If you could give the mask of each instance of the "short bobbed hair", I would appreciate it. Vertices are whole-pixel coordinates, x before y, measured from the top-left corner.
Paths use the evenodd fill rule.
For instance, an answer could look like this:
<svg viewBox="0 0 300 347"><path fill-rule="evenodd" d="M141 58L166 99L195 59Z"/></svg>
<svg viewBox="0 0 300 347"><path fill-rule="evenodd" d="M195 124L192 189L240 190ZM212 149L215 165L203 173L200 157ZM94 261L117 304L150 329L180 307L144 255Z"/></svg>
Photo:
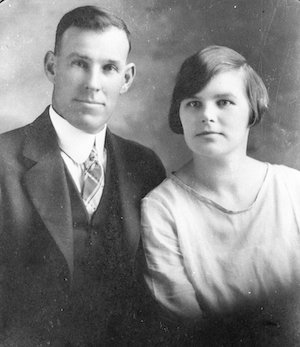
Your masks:
<svg viewBox="0 0 300 347"><path fill-rule="evenodd" d="M59 52L63 35L66 30L71 27L76 27L85 30L91 30L98 31L102 32L111 27L115 27L122 30L126 33L129 44L129 53L131 49L131 44L130 33L124 21L120 18L96 6L82 6L74 9L64 15L59 22L56 30L55 45L54 53L58 54Z"/></svg>
<svg viewBox="0 0 300 347"><path fill-rule="evenodd" d="M169 112L169 125L172 131L178 134L183 134L183 130L179 114L181 102L185 99L192 97L203 89L215 75L226 71L242 69L244 72L245 85L251 112L249 116L249 127L259 123L268 108L269 99L267 90L261 78L247 62L243 56L232 49L222 46L210 46L187 58L183 63L177 75Z"/></svg>

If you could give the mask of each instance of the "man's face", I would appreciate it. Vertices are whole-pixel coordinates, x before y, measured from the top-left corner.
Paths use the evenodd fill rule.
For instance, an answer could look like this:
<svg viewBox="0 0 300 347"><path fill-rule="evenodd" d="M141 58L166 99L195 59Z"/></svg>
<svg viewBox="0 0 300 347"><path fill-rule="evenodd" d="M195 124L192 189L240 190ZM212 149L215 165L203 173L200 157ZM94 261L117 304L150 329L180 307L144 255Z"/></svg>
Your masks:
<svg viewBox="0 0 300 347"><path fill-rule="evenodd" d="M53 52L48 52L45 59L45 69L47 77L54 84L52 103L54 110L60 115L68 121L71 125L88 133L96 133L100 131L110 118L115 108L119 95L127 91L134 77L134 64L126 64L129 47L128 39L125 32L115 27L109 27L104 32L89 30L84 30L74 27L70 27L64 32L61 42L60 49L55 56Z"/></svg>

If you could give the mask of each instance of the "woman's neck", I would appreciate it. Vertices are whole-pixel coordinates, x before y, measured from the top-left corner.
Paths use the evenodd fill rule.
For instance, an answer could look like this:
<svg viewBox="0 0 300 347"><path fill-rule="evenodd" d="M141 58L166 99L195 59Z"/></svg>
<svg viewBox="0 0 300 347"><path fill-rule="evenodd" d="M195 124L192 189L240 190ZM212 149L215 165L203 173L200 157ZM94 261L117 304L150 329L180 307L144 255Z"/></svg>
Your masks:
<svg viewBox="0 0 300 347"><path fill-rule="evenodd" d="M245 169L249 164L249 159L252 160L246 156L233 156L229 158L206 158L195 156L194 157L191 163L191 169L195 178L198 182L202 184L206 187L211 190L216 190L237 185L240 179L243 174Z"/></svg>
<svg viewBox="0 0 300 347"><path fill-rule="evenodd" d="M179 171L179 175L183 181L204 196L214 201L224 207L230 210L241 210L250 206L256 198L264 179L266 171L266 165L245 155L237 155L225 158L210 158L194 155L193 160Z"/></svg>

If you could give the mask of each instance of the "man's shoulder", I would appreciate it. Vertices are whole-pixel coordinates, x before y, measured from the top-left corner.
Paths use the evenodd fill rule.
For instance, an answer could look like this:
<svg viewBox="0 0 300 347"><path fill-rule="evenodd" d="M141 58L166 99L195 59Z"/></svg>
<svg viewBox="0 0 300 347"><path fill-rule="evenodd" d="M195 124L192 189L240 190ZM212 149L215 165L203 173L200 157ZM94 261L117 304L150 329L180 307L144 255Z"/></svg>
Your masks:
<svg viewBox="0 0 300 347"><path fill-rule="evenodd" d="M165 169L160 159L153 150L143 145L131 140L125 139L109 132L113 145L113 150L116 151L115 158L118 162L118 166L122 168L127 175L131 175L135 182L143 182L145 193L152 189L156 186L165 178L166 174Z"/></svg>
<svg viewBox="0 0 300 347"><path fill-rule="evenodd" d="M48 122L47 117L47 109L43 113L30 123L12 130L0 134L0 155L2 160L5 158L12 158L18 156L19 153L23 151L25 144L28 138L34 138L40 142L45 141L44 137L45 138L49 132Z"/></svg>
<svg viewBox="0 0 300 347"><path fill-rule="evenodd" d="M0 151L1 153L5 153L7 149L8 148L10 152L15 148L17 148L21 147L24 139L25 138L31 124L27 124L27 125L8 131L4 133L0 134Z"/></svg>
<svg viewBox="0 0 300 347"><path fill-rule="evenodd" d="M128 155L132 160L136 160L142 158L146 159L147 158L151 158L158 159L158 157L155 152L151 149L135 141L127 139L124 138L111 132L110 131L110 135L113 139L113 142L117 145L117 149L125 155Z"/></svg>
<svg viewBox="0 0 300 347"><path fill-rule="evenodd" d="M21 136L25 135L26 131L26 129L30 127L31 125L31 123L24 125L13 129L2 133L0 135L0 140L2 141L11 139L20 137Z"/></svg>
<svg viewBox="0 0 300 347"><path fill-rule="evenodd" d="M123 150L130 150L134 148L138 151L145 152L143 151L149 152L153 152L151 149L133 140L122 137L110 131L109 130L109 135L113 138Z"/></svg>
<svg viewBox="0 0 300 347"><path fill-rule="evenodd" d="M16 144L29 134L32 130L32 129L37 127L40 123L44 123L46 119L46 117L48 113L47 108L44 112L31 122L27 124L0 134L0 143L2 144L15 142Z"/></svg>

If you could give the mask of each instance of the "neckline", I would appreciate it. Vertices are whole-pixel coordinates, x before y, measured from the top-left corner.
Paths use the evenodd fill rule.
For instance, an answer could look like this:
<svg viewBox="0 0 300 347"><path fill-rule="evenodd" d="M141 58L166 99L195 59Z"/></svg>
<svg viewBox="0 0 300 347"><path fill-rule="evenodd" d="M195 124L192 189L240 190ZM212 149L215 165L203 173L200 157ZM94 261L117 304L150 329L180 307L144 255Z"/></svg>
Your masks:
<svg viewBox="0 0 300 347"><path fill-rule="evenodd" d="M56 133L58 140L59 146L64 153L75 163L80 165L84 163L89 156L94 145L96 146L98 152L99 160L103 160L104 153L106 132L107 126L105 125L103 129L96 134L87 133L77 128L72 125L62 117L50 106L49 113L50 118Z"/></svg>
<svg viewBox="0 0 300 347"><path fill-rule="evenodd" d="M213 200L210 199L202 195L198 192L192 187L181 180L176 174L176 172L172 172L170 176L171 180L172 180L177 184L184 189L188 191L201 201L210 205L214 207L224 213L233 215L235 214L239 214L244 213L252 209L255 204L259 201L267 184L268 179L270 175L269 173L270 171L270 165L269 163L265 163L267 167L266 170L264 178L256 196L254 200L247 208L240 210L230 210L224 207Z"/></svg>

